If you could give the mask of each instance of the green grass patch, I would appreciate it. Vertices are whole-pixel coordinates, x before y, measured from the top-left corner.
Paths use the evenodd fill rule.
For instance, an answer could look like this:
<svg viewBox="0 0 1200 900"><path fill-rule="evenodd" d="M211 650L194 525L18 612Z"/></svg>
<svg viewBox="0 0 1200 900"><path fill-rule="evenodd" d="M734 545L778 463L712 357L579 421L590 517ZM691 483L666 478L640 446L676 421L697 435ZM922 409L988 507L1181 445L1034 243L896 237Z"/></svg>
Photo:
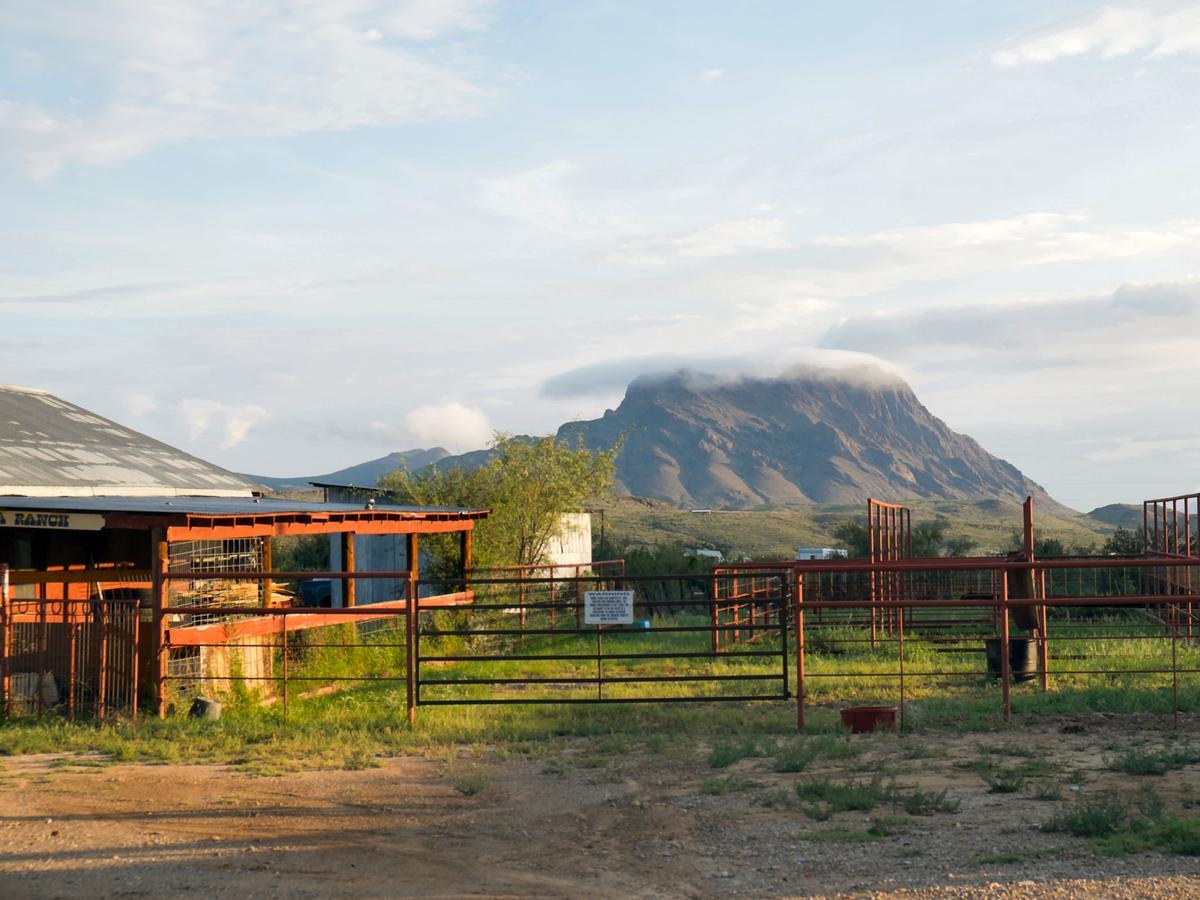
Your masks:
<svg viewBox="0 0 1200 900"><path fill-rule="evenodd" d="M1036 858L1036 854L1028 853L1007 852L1009 853L998 853L981 856L975 860L976 864L983 865L1004 865L1020 863Z"/></svg>
<svg viewBox="0 0 1200 900"><path fill-rule="evenodd" d="M960 801L949 799L947 790L937 791L924 791L917 789L900 796L900 803L907 814L918 816L929 816L938 813L956 813L961 807Z"/></svg>
<svg viewBox="0 0 1200 900"><path fill-rule="evenodd" d="M1161 776L1172 770L1181 768L1200 762L1200 751L1192 747L1183 747L1146 751L1131 749L1110 760L1107 765L1110 770L1136 776Z"/></svg>
<svg viewBox="0 0 1200 900"><path fill-rule="evenodd" d="M844 829L825 829L808 833L806 836L809 840L827 842L874 843L892 835L891 831L882 826L873 825L869 828L860 830Z"/></svg>
<svg viewBox="0 0 1200 900"><path fill-rule="evenodd" d="M734 777L717 777L707 779L701 782L698 789L701 794L712 796L720 796L732 793L750 790L759 786L757 782L747 779Z"/></svg>

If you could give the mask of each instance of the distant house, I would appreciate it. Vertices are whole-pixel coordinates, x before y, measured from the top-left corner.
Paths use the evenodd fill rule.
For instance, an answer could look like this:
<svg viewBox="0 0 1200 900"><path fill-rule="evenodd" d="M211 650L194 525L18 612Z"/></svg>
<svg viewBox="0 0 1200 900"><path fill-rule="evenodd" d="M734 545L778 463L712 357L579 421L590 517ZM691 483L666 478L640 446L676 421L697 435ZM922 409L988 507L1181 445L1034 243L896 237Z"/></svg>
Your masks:
<svg viewBox="0 0 1200 900"><path fill-rule="evenodd" d="M848 555L844 549L823 547L801 547L796 550L795 560L822 560L844 558Z"/></svg>
<svg viewBox="0 0 1200 900"><path fill-rule="evenodd" d="M682 553L686 557L699 558L709 560L716 563L724 562L725 558L722 552L714 549L700 548L685 548Z"/></svg>

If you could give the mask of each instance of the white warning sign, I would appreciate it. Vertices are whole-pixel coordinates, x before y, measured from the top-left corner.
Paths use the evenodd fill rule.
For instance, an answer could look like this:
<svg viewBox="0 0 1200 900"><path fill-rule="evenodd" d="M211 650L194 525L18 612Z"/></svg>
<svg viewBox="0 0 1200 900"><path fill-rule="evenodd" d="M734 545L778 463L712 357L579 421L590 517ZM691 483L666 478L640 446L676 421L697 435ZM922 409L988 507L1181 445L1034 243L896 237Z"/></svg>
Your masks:
<svg viewBox="0 0 1200 900"><path fill-rule="evenodd" d="M598 591L585 591L584 596L585 613L584 618L585 624L603 625L614 624L631 624L633 620L633 591L600 590Z"/></svg>

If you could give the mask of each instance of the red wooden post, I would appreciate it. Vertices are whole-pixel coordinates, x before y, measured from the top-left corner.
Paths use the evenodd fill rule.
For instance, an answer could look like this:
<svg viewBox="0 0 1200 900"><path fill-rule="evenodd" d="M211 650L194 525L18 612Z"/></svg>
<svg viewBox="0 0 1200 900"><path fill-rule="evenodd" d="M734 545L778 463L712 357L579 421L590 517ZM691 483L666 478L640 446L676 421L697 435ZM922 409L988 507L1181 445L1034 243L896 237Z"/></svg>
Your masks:
<svg viewBox="0 0 1200 900"><path fill-rule="evenodd" d="M1000 610L1001 632L1001 668L1003 717L1006 722L1011 721L1010 682L1010 646L1008 605L1009 601L1008 586L1008 572L1005 568L1001 573Z"/></svg>
<svg viewBox="0 0 1200 900"><path fill-rule="evenodd" d="M806 688L805 673L805 642L803 596L804 583L802 574L797 574L795 595L797 678L797 731L803 732L805 725L805 692Z"/></svg>
<svg viewBox="0 0 1200 900"><path fill-rule="evenodd" d="M151 570L152 578L152 595L151 599L153 626L151 638L152 668L154 683L154 704L157 715L162 719L166 714L166 682L169 672L169 654L167 620L162 610L169 605L169 581L164 577L169 569L169 546L162 528L156 528L151 530L152 554Z"/></svg>

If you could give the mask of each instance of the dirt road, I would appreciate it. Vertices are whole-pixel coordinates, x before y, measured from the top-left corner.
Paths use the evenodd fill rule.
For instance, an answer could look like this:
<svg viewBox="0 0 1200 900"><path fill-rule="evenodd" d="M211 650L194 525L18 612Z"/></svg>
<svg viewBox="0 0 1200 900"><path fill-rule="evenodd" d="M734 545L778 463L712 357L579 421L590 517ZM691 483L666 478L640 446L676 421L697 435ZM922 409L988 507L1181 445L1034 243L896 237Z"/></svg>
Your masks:
<svg viewBox="0 0 1200 900"><path fill-rule="evenodd" d="M106 896L331 897L527 895L569 897L857 894L917 896L1200 896L1200 863L1197 858L1153 853L1113 859L1097 856L1087 839L1042 832L1038 826L1079 792L1152 790L1171 801L1200 790L1200 765L1140 780L1107 770L1111 734L1069 734L1051 726L1018 734L863 739L851 757L817 763L802 774L774 772L770 759L746 758L718 771L708 764L708 748L611 748L602 752L586 742L567 745L539 758L503 757L482 747L453 759L399 758L357 771L303 771L265 778L218 766L108 765L46 756L0 759L0 894L6 897ZM863 776L880 771L909 788L946 792L958 810L914 817L887 806L817 821L788 801L797 778ZM1049 758L1063 800L1036 799L1029 785L1009 793L995 793L980 775L979 758L1014 766L1042 754Z"/></svg>

